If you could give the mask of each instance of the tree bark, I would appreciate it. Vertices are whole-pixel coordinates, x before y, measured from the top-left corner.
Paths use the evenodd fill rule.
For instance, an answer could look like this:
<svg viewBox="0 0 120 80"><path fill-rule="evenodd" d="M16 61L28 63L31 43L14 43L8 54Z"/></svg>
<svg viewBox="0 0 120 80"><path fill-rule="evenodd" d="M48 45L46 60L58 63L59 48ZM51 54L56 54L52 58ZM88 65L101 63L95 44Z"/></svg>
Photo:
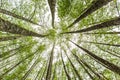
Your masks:
<svg viewBox="0 0 120 80"><path fill-rule="evenodd" d="M76 45L76 46L84 51L91 57L97 61L101 64L102 64L107 68L112 71L120 75L120 67L118 67L118 66L114 64L109 62L109 61L103 59L97 56L91 52L84 48L71 41L72 43Z"/></svg>
<svg viewBox="0 0 120 80"><path fill-rule="evenodd" d="M54 24L55 12L56 0L48 0L48 2L50 9L52 17L52 26L54 29Z"/></svg>
<svg viewBox="0 0 120 80"><path fill-rule="evenodd" d="M93 0L93 1L90 6L85 9L84 10L82 14L82 15L79 16L72 24L67 27L68 28L72 27L74 25L84 18L91 14L102 7L106 5L113 0Z"/></svg>
<svg viewBox="0 0 120 80"><path fill-rule="evenodd" d="M53 55L54 51L55 43L54 43L50 56L50 58L47 70L46 80L50 80L51 79L52 71L52 67L53 59L54 53Z"/></svg>
<svg viewBox="0 0 120 80"><path fill-rule="evenodd" d="M0 31L3 31L15 34L18 34L26 36L30 36L41 37L45 37L45 35L42 35L28 30L23 28L18 25L12 23L1 18L0 19Z"/></svg>
<svg viewBox="0 0 120 80"><path fill-rule="evenodd" d="M36 23L22 16L20 16L16 14L11 12L4 9L1 9L0 7L0 13L1 13L14 17L25 21L36 25L40 25Z"/></svg>
<svg viewBox="0 0 120 80"><path fill-rule="evenodd" d="M90 31L97 30L110 27L113 26L115 26L120 25L120 17L116 17L116 18L111 19L102 23L94 25L90 27L79 30L67 32L63 32L62 34L73 33L81 33Z"/></svg>

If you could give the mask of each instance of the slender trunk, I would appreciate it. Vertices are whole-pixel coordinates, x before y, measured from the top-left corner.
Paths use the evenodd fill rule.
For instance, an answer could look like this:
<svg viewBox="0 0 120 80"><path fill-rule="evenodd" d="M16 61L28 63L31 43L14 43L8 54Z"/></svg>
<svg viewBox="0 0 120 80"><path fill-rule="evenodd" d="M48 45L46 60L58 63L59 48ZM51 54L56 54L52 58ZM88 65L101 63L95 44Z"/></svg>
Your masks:
<svg viewBox="0 0 120 80"><path fill-rule="evenodd" d="M44 64L42 68L40 68L34 80L38 80L37 79L39 75L43 69L43 67L46 65Z"/></svg>
<svg viewBox="0 0 120 80"><path fill-rule="evenodd" d="M0 31L3 31L15 34L18 34L26 36L32 36L41 37L45 37L45 35L42 35L28 30L23 28L18 25L12 23L1 18L0 19Z"/></svg>
<svg viewBox="0 0 120 80"><path fill-rule="evenodd" d="M9 63L15 63L16 62L15 59L11 59L11 62L6 62L4 65L0 66L0 69L4 68L9 65L11 64Z"/></svg>
<svg viewBox="0 0 120 80"><path fill-rule="evenodd" d="M41 79L40 78L40 76L38 80L44 80L43 78L44 78L45 73L47 69L47 62L44 70L41 76Z"/></svg>
<svg viewBox="0 0 120 80"><path fill-rule="evenodd" d="M52 73L52 69L53 57L54 56L53 52L54 54L53 50L54 52L55 43L54 43L50 56L50 58L47 71L46 80L50 80L51 78Z"/></svg>
<svg viewBox="0 0 120 80"><path fill-rule="evenodd" d="M1 75L0 74L0 79L2 80L4 76L16 67L27 59L35 55L33 54L28 55L27 57L20 61L8 70Z"/></svg>
<svg viewBox="0 0 120 80"><path fill-rule="evenodd" d="M63 65L64 70L66 75L68 79L68 80L72 80L71 79L67 71L65 64L63 60L62 54L61 52L61 57Z"/></svg>
<svg viewBox="0 0 120 80"><path fill-rule="evenodd" d="M79 73L76 69L74 65L68 56L67 53L65 53L73 69L77 76L79 80L83 80Z"/></svg>
<svg viewBox="0 0 120 80"><path fill-rule="evenodd" d="M16 50L16 52L8 56L3 58L3 59L0 60L0 62L4 61L9 58L17 54L18 52Z"/></svg>
<svg viewBox="0 0 120 80"><path fill-rule="evenodd" d="M37 2L35 2L35 3L34 7L35 6L34 10L29 19L30 20L34 17L37 9Z"/></svg>
<svg viewBox="0 0 120 80"><path fill-rule="evenodd" d="M24 45L24 46L21 46L21 47L14 49L9 52L12 52L13 54L11 54L8 56L7 57L3 57L2 60L0 60L0 62L5 60L15 55L19 52L20 53L22 51L21 49L28 48L30 47L30 45L29 46ZM17 51L17 49L19 50ZM16 51L15 50L16 50ZM13 52L12 51L13 51ZM15 51L15 52L14 52Z"/></svg>
<svg viewBox="0 0 120 80"><path fill-rule="evenodd" d="M73 54L76 59L80 65L84 68L85 71L89 76L92 80L96 80L94 78L84 66L79 59L77 55Z"/></svg>
<svg viewBox="0 0 120 80"><path fill-rule="evenodd" d="M120 58L120 56L117 55L108 50L104 50L103 48L97 47L103 51L108 53L119 58Z"/></svg>
<svg viewBox="0 0 120 80"><path fill-rule="evenodd" d="M21 80L26 80L26 79L30 73L37 64L39 62L38 59L37 59L30 68L25 74L22 78Z"/></svg>
<svg viewBox="0 0 120 80"><path fill-rule="evenodd" d="M86 34L120 34L120 32L99 32L97 33L83 33Z"/></svg>
<svg viewBox="0 0 120 80"><path fill-rule="evenodd" d="M120 75L120 67L118 67L118 66L114 64L109 62L109 61L103 59L97 56L91 52L84 48L71 41L72 43L76 45L76 46L84 51L91 57L97 61L101 64L102 64L107 68L112 71Z"/></svg>
<svg viewBox="0 0 120 80"><path fill-rule="evenodd" d="M67 46L69 50L74 56L76 59L81 65L85 70L87 74L88 72L88 74L90 77L90 78L94 80L94 79L87 69L84 67L84 65L92 72L97 76L100 78L100 75L96 72L93 70L92 69L86 62L79 58L76 54L71 51L68 45Z"/></svg>
<svg viewBox="0 0 120 80"><path fill-rule="evenodd" d="M0 37L0 42L3 41L14 40L20 38L20 36L10 36L8 37Z"/></svg>
<svg viewBox="0 0 120 80"><path fill-rule="evenodd" d="M36 25L40 25L34 22L29 19L26 18L22 16L20 16L16 14L11 12L4 9L1 9L0 7L0 13L1 13L14 17L25 21Z"/></svg>
<svg viewBox="0 0 120 80"><path fill-rule="evenodd" d="M4 58L6 56L10 54L8 53L11 53L20 48L19 46L18 48L16 48L6 52L2 52L4 53L0 54L0 58ZM22 46L21 45L21 47L22 47ZM1 62L1 61L0 60L0 62Z"/></svg>
<svg viewBox="0 0 120 80"><path fill-rule="evenodd" d="M54 80L54 79L56 75L56 64L55 66L52 78L52 80Z"/></svg>
<svg viewBox="0 0 120 80"><path fill-rule="evenodd" d="M117 54L120 55L120 53L115 51L115 50L108 49L108 50Z"/></svg>
<svg viewBox="0 0 120 80"><path fill-rule="evenodd" d="M106 21L102 23L91 26L90 27L79 30L67 32L62 33L62 34L73 33L79 33L86 32L90 31L97 30L104 28L107 28L113 26L120 25L120 17L115 17L117 18L114 18L110 20Z"/></svg>
<svg viewBox="0 0 120 80"><path fill-rule="evenodd" d="M55 12L56 0L48 0L48 3L51 11L52 19L52 26L54 29L54 24Z"/></svg>
<svg viewBox="0 0 120 80"><path fill-rule="evenodd" d="M112 44L102 43L94 42L86 41L82 41L80 42L89 43L96 44L105 45L117 47L120 47L120 45L118 44Z"/></svg>
<svg viewBox="0 0 120 80"><path fill-rule="evenodd" d="M93 0L93 1L90 6L83 10L85 11L82 13L83 14L79 16L72 24L67 27L67 28L71 27L77 23L81 20L94 12L102 7L106 5L113 0Z"/></svg>
<svg viewBox="0 0 120 80"><path fill-rule="evenodd" d="M98 74L100 73L98 73L91 68L92 67L88 65L85 61L81 59L80 61L92 72L100 79L104 79Z"/></svg>

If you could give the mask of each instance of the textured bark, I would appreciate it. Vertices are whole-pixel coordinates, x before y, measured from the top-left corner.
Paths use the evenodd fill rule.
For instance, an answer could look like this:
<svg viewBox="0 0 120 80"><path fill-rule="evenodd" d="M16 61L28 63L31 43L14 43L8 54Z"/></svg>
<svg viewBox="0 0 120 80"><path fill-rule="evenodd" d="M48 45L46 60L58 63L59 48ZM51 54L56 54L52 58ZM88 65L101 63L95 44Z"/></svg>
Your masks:
<svg viewBox="0 0 120 80"><path fill-rule="evenodd" d="M52 26L54 29L54 24L55 12L56 0L48 0L48 3L51 11L52 19Z"/></svg>
<svg viewBox="0 0 120 80"><path fill-rule="evenodd" d="M117 47L120 47L120 44L112 44L102 43L94 42L86 41L82 41L80 42L89 43L102 45L105 45Z"/></svg>
<svg viewBox="0 0 120 80"><path fill-rule="evenodd" d="M46 80L50 80L51 78L52 72L52 68L53 58L54 54L53 54L55 43L54 43L50 56L50 58L47 70Z"/></svg>
<svg viewBox="0 0 120 80"><path fill-rule="evenodd" d="M51 80L55 80L56 72L56 64L55 66L52 78Z"/></svg>
<svg viewBox="0 0 120 80"><path fill-rule="evenodd" d="M37 79L39 75L43 69L43 67L46 65L44 64L42 68L38 69L40 70L38 71L36 76L34 80L38 80Z"/></svg>
<svg viewBox="0 0 120 80"><path fill-rule="evenodd" d="M61 57L63 65L64 70L68 80L71 80L71 78L67 71L65 64L63 60L62 54L61 52Z"/></svg>
<svg viewBox="0 0 120 80"><path fill-rule="evenodd" d="M116 53L112 53L111 51L103 49L104 48L98 47L99 49L112 55L116 57L120 58L120 56L115 54Z"/></svg>
<svg viewBox="0 0 120 80"><path fill-rule="evenodd" d="M86 49L82 47L71 41L72 43L76 45L76 46L84 51L91 57L101 64L105 67L114 72L120 75L120 67L119 67L116 65L112 63L111 63L108 61L99 57Z"/></svg>
<svg viewBox="0 0 120 80"><path fill-rule="evenodd" d="M92 72L98 77L98 78L103 80L103 79L100 75L100 74L95 71L91 68L92 67L88 65L85 61L81 59L80 61Z"/></svg>
<svg viewBox="0 0 120 80"><path fill-rule="evenodd" d="M33 69L37 64L39 62L38 59L37 59L30 68L25 74L22 78L21 80L26 80L27 77Z"/></svg>
<svg viewBox="0 0 120 80"><path fill-rule="evenodd" d="M103 28L107 28L113 26L120 25L120 17L117 17L112 19L99 24L94 25L90 27L79 30L67 32L63 32L66 33L79 33L91 31L96 30L98 30Z"/></svg>
<svg viewBox="0 0 120 80"><path fill-rule="evenodd" d="M14 49L4 53L1 55L0 54L1 57L0 62L5 60L15 55L19 52L19 54L22 50L20 49L29 48L31 46L29 45L30 46L26 45L22 45L19 47ZM13 53L9 55L8 54L10 53ZM8 55L8 56L7 56L7 55Z"/></svg>
<svg viewBox="0 0 120 80"><path fill-rule="evenodd" d="M99 32L97 33L83 33L86 34L120 34L120 32Z"/></svg>
<svg viewBox="0 0 120 80"><path fill-rule="evenodd" d="M8 53L11 53L20 48L21 46L20 47L10 50L9 50L6 52L2 52L2 54L0 54L0 58L4 58L6 56L10 54ZM1 59L0 61L1 63Z"/></svg>
<svg viewBox="0 0 120 80"><path fill-rule="evenodd" d="M0 19L0 31L3 31L15 34L18 34L26 36L33 36L40 37L44 37L46 36L33 32L23 28L18 25L12 23L1 18Z"/></svg>
<svg viewBox="0 0 120 80"><path fill-rule="evenodd" d="M0 62L1 62L17 54L17 50L16 52L8 56L1 59Z"/></svg>
<svg viewBox="0 0 120 80"><path fill-rule="evenodd" d="M76 59L80 65L84 68L85 71L89 76L92 80L96 80L94 78L90 73L84 66L79 59L77 55L73 54Z"/></svg>
<svg viewBox="0 0 120 80"><path fill-rule="evenodd" d="M82 14L82 15L79 16L72 24L67 27L67 28L71 27L77 23L81 20L94 12L102 7L106 5L113 0L93 0L93 1L90 6L85 9L84 10Z"/></svg>
<svg viewBox="0 0 120 80"><path fill-rule="evenodd" d="M40 25L34 22L29 19L26 18L22 16L20 16L16 14L11 12L4 9L1 9L0 7L0 13L1 13L14 17L25 21L36 25Z"/></svg>
<svg viewBox="0 0 120 80"><path fill-rule="evenodd" d="M0 79L2 80L4 76L16 67L27 59L33 56L35 54L31 54L27 56L27 57L20 61L8 70L1 75L0 74Z"/></svg>
<svg viewBox="0 0 120 80"><path fill-rule="evenodd" d="M9 63L13 63L17 62L13 59L12 58L10 62L6 62L4 65L0 66L0 70L6 67L7 66L11 64Z"/></svg>
<svg viewBox="0 0 120 80"><path fill-rule="evenodd" d="M79 73L76 69L74 65L68 56L67 53L65 53L73 69L77 76L79 80L83 80Z"/></svg>
<svg viewBox="0 0 120 80"><path fill-rule="evenodd" d="M0 37L0 42L3 41L14 40L20 38L20 36L10 36L8 37Z"/></svg>
<svg viewBox="0 0 120 80"><path fill-rule="evenodd" d="M44 70L41 76L41 79L40 78L40 76L38 80L42 80L43 80L45 73L47 69L46 70L47 66L47 62Z"/></svg>

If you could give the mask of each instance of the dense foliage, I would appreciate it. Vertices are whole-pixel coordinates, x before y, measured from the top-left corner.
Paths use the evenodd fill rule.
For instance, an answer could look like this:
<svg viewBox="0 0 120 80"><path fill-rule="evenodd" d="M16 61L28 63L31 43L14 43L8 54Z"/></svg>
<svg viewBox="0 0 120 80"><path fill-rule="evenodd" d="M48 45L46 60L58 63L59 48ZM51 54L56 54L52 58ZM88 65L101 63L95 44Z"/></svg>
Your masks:
<svg viewBox="0 0 120 80"><path fill-rule="evenodd" d="M120 0L0 0L0 80L119 80L120 78L120 27L119 29L120 21Z"/></svg>

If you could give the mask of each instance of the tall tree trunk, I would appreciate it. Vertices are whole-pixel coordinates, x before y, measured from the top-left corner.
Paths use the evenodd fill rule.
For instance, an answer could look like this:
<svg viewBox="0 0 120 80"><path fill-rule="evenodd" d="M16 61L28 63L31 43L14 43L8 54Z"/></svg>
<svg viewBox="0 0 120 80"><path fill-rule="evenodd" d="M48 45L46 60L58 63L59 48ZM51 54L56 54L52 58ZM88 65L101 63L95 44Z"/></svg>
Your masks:
<svg viewBox="0 0 120 80"><path fill-rule="evenodd" d="M30 36L41 37L45 37L45 35L42 35L28 30L23 28L18 25L12 23L1 18L0 19L0 31L3 31L15 34L18 34L26 36Z"/></svg>
<svg viewBox="0 0 120 80"><path fill-rule="evenodd" d="M77 76L79 80L83 80L79 73L76 69L74 65L68 56L67 53L65 53L73 69Z"/></svg>
<svg viewBox="0 0 120 80"><path fill-rule="evenodd" d="M11 12L4 9L1 9L0 7L0 13L1 13L14 17L25 21L36 25L38 25L40 24L38 24L34 22L29 19L26 18L22 16L20 16L16 14ZM40 25L40 26L41 26L42 25Z"/></svg>
<svg viewBox="0 0 120 80"><path fill-rule="evenodd" d="M89 75L92 80L94 80L93 76L89 73L89 72L84 66L84 65L92 72L98 77L102 79L100 75L96 72L83 60L79 58L76 54L71 51L68 45L67 46L69 50L73 55L79 63L84 69L88 75Z"/></svg>
<svg viewBox="0 0 120 80"><path fill-rule="evenodd" d="M97 46L99 49L110 54L119 58L120 58L120 56L115 54L108 50L106 50L102 48Z"/></svg>
<svg viewBox="0 0 120 80"><path fill-rule="evenodd" d="M50 56L50 58L47 70L46 80L50 80L51 79L52 71L53 58L54 54L53 55L54 51L55 43L54 43Z"/></svg>
<svg viewBox="0 0 120 80"><path fill-rule="evenodd" d="M67 32L62 33L62 34L69 33L79 33L86 32L90 31L97 30L104 28L107 28L113 26L120 25L120 17L116 17L114 18L99 24L94 25L90 27L79 30ZM106 0L106 1L107 1L108 0Z"/></svg>
<svg viewBox="0 0 120 80"><path fill-rule="evenodd" d="M45 73L47 69L47 62L44 70L41 76L41 79L40 78L40 76L38 80L44 80L43 78L44 78Z"/></svg>
<svg viewBox="0 0 120 80"><path fill-rule="evenodd" d="M22 47L24 46L20 46L20 47L10 50L6 52L2 52L2 54L0 54L0 58L4 58L5 56L10 55L8 54L13 52L21 47Z"/></svg>
<svg viewBox="0 0 120 80"><path fill-rule="evenodd" d="M95 71L91 68L92 67L88 65L84 60L80 59L81 62L92 72L100 79L103 80L103 79L100 75L100 74Z"/></svg>
<svg viewBox="0 0 120 80"><path fill-rule="evenodd" d="M38 59L37 59L30 68L25 74L22 78L21 80L26 80L27 77L33 69L38 63L39 62Z"/></svg>
<svg viewBox="0 0 120 80"><path fill-rule="evenodd" d="M106 5L113 0L93 0L93 1L90 6L85 9L84 10L82 14L82 15L79 16L72 24L67 27L67 28L71 27L77 23L84 18L91 14L105 5Z"/></svg>
<svg viewBox="0 0 120 80"><path fill-rule="evenodd" d="M51 80L55 80L56 72L56 65L55 65L52 78Z"/></svg>
<svg viewBox="0 0 120 80"><path fill-rule="evenodd" d="M92 35L99 34L120 34L120 32L99 32L95 33L83 33L86 34L94 34Z"/></svg>
<svg viewBox="0 0 120 80"><path fill-rule="evenodd" d="M63 65L64 70L68 80L71 80L71 78L67 71L65 64L63 60L62 54L61 52L61 57Z"/></svg>
<svg viewBox="0 0 120 80"><path fill-rule="evenodd" d="M97 61L101 64L103 64L103 66L104 66L110 70L120 75L120 67L118 67L118 66L114 64L109 62L109 61L103 59L97 56L91 52L84 48L71 41L72 43L76 45L76 46L84 51L91 57Z"/></svg>
<svg viewBox="0 0 120 80"><path fill-rule="evenodd" d="M27 57L20 61L8 70L1 75L0 74L0 79L2 80L4 76L16 67L27 59L35 55L33 54L28 55Z"/></svg>
<svg viewBox="0 0 120 80"><path fill-rule="evenodd" d="M90 73L81 62L75 54L73 54L76 59L80 65L84 68L85 71L89 76L92 80L96 80L94 78Z"/></svg>
<svg viewBox="0 0 120 80"><path fill-rule="evenodd" d="M42 68L39 68L39 71L38 71L36 76L34 80L37 80L38 77L41 72L44 68L45 64L44 63Z"/></svg>
<svg viewBox="0 0 120 80"><path fill-rule="evenodd" d="M0 59L0 62L5 60L15 55L19 52L19 54L22 50L20 49L28 48L33 45L32 42L29 46L27 45L23 45L19 47L9 51L2 54L1 57L3 59ZM9 55L8 54L8 53L13 53ZM15 50L16 50L16 51L15 52ZM8 55L8 56L7 57L7 55Z"/></svg>
<svg viewBox="0 0 120 80"><path fill-rule="evenodd" d="M96 44L105 45L117 47L120 47L120 44L113 44L101 43L96 42L84 41L80 41L84 43L89 43Z"/></svg>
<svg viewBox="0 0 120 80"><path fill-rule="evenodd" d="M10 36L8 37L0 37L0 42L3 41L14 40L20 38L22 36Z"/></svg>
<svg viewBox="0 0 120 80"><path fill-rule="evenodd" d="M48 3L51 11L52 19L52 26L54 29L54 22L55 14L55 10L56 0L48 0Z"/></svg>

